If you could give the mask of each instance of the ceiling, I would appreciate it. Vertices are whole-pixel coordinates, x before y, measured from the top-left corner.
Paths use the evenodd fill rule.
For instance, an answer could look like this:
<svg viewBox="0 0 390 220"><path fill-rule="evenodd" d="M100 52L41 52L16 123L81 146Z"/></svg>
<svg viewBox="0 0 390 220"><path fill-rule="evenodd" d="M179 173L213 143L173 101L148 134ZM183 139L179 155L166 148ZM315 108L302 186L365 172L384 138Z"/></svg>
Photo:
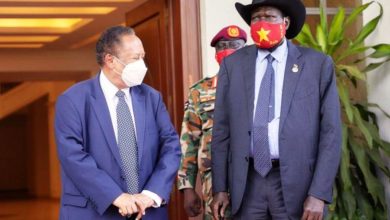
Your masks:
<svg viewBox="0 0 390 220"><path fill-rule="evenodd" d="M95 42L103 30L108 27L125 23L125 13L129 11L145 1L143 0L0 0L0 48L63 49L77 49L91 44Z"/></svg>

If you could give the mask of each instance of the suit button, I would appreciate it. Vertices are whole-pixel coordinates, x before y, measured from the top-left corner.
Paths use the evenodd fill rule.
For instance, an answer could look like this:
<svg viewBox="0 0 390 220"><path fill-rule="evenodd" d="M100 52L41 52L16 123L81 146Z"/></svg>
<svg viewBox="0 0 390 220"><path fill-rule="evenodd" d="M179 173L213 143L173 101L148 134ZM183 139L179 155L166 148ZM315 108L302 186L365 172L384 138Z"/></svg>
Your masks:
<svg viewBox="0 0 390 220"><path fill-rule="evenodd" d="M121 174L120 179L124 181L125 179L123 175L122 176Z"/></svg>

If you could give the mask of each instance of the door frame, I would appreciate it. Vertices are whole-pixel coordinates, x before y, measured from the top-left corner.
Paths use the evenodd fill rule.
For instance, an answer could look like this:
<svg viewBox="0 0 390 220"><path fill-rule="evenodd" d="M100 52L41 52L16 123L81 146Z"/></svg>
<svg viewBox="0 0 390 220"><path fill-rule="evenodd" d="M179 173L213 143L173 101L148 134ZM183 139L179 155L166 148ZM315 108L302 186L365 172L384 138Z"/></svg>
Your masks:
<svg viewBox="0 0 390 220"><path fill-rule="evenodd" d="M172 121L178 132L180 132L183 115L184 103L187 98L188 90L189 86L200 79L202 77L201 66L200 15L199 17L200 1L176 0L149 0L126 14L126 26L134 27L159 13L165 18L161 32L165 34L167 44L166 55L165 71L170 74L164 79L163 86L165 96L164 100L171 117ZM169 206L170 219L181 220L188 218L185 213L183 207L183 195L177 189L176 185L174 185Z"/></svg>

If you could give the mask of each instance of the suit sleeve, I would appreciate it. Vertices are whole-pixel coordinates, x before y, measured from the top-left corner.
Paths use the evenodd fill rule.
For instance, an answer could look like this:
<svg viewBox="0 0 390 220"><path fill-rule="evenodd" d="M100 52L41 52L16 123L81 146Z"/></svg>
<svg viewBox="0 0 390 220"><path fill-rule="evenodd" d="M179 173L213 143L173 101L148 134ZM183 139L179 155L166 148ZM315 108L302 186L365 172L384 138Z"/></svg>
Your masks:
<svg viewBox="0 0 390 220"><path fill-rule="evenodd" d="M198 152L200 143L200 139L202 134L202 121L198 113L197 108L199 100L199 93L196 89L190 90L190 92L184 113L180 140L182 153L180 168L178 174L178 189L180 190L188 188L195 188L197 175L198 171Z"/></svg>
<svg viewBox="0 0 390 220"><path fill-rule="evenodd" d="M321 97L320 120L320 133L319 137L318 154L313 179L309 190L309 194L328 203L332 203L332 189L336 174L337 174L341 155L341 143L342 139L341 128L341 123L340 106L336 83L336 79L333 62L330 57L327 57L322 67L321 74L320 91Z"/></svg>
<svg viewBox="0 0 390 220"><path fill-rule="evenodd" d="M145 185L144 189L152 192L156 194L162 198L164 204L166 204L169 200L171 189L176 176L180 161L180 157L181 155L179 139L177 134L172 124L168 113L160 95L158 95L157 107L156 114L156 121L159 128L160 144L159 152L158 161L150 178Z"/></svg>
<svg viewBox="0 0 390 220"><path fill-rule="evenodd" d="M112 203L122 192L120 188L106 172L98 168L94 158L87 153L84 148L85 140L83 140L83 134L82 123L78 113L70 99L67 96L63 95L58 98L56 105L55 128L58 155L63 171L71 180L84 197L91 201L91 202L101 216Z"/></svg>
<svg viewBox="0 0 390 220"><path fill-rule="evenodd" d="M214 120L212 140L211 146L212 164L212 181L213 193L224 192L228 191L227 181L228 175L228 169L227 165L230 140L229 121L228 108L229 110L228 101L228 96L229 80L226 68L225 62L223 60L219 73L218 78L218 82L216 94L216 99L214 115Z"/></svg>

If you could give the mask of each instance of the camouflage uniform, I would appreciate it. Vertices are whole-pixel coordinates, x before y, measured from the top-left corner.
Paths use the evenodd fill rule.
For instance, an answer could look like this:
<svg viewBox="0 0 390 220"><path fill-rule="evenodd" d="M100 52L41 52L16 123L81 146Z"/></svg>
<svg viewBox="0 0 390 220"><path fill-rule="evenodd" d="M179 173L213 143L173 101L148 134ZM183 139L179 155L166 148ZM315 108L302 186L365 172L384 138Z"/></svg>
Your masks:
<svg viewBox="0 0 390 220"><path fill-rule="evenodd" d="M195 188L195 184L198 171L199 171L202 187L202 198L204 206L204 220L213 220L210 205L212 200L211 183L212 185L211 174L211 144L214 108L217 80L217 75L211 78L207 77L194 84L190 89L190 93L187 102L186 102L181 134L181 138L182 156L180 168L178 174L178 186L179 190L187 188Z"/></svg>

